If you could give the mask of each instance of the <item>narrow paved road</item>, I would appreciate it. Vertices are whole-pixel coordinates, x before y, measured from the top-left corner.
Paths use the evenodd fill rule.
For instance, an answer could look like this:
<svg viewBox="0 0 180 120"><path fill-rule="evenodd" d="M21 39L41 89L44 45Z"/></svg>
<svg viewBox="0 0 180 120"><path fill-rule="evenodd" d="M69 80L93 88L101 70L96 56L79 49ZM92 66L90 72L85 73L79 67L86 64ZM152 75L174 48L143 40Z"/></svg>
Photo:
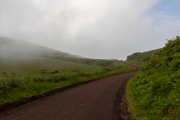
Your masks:
<svg viewBox="0 0 180 120"><path fill-rule="evenodd" d="M10 110L5 112L0 113L0 120L112 120L113 118L114 108L114 104L116 97L117 92L119 88L125 86L124 82L125 82L135 74L135 72L130 72L132 73L127 73L113 76L101 79L69 89L62 92L57 93L53 95L49 96L43 98L21 106Z"/></svg>

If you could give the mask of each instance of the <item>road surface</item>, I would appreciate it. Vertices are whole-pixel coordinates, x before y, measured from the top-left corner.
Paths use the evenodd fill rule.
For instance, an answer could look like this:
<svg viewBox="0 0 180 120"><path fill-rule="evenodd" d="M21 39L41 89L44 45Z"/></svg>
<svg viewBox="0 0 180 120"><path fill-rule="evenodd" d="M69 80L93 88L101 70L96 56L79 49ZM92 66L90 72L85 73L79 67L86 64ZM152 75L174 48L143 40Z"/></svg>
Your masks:
<svg viewBox="0 0 180 120"><path fill-rule="evenodd" d="M117 114L118 114L115 108L115 100L117 103L117 94L118 90L121 90L121 88L125 88L126 84L125 83L137 72L130 72L132 73L127 73L100 79L99 80L88 83L71 88L66 90L34 101L12 109L7 111L3 112L0 113L0 120L105 120L122 119L117 117L116 113ZM125 91L121 92L119 93L121 94Z"/></svg>

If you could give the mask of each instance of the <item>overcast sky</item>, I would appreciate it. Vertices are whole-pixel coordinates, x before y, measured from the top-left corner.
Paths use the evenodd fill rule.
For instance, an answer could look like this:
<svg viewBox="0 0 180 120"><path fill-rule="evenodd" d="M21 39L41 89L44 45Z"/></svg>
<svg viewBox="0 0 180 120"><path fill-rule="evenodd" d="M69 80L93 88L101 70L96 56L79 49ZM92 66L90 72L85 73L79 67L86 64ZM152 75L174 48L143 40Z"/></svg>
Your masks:
<svg viewBox="0 0 180 120"><path fill-rule="evenodd" d="M159 48L164 46L168 39L175 38L175 36L180 35L180 0L0 0L0 36L26 41L73 54L79 55L92 58L121 59L125 60L127 56L135 52L141 52Z"/></svg>

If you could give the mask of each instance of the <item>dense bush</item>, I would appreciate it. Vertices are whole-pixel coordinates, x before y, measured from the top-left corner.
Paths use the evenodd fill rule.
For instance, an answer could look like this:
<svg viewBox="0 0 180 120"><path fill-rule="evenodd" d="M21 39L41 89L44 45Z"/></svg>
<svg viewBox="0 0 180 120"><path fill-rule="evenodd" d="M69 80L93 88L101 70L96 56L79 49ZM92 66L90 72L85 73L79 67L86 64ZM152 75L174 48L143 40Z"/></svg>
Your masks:
<svg viewBox="0 0 180 120"><path fill-rule="evenodd" d="M153 57L139 73L132 78L128 84L127 89L127 94L126 94L128 102L129 110L132 114L132 118L139 120L145 120L143 119L150 120L158 120L162 119L167 120L179 120L180 118L180 114L179 116L180 110L180 39L178 36L177 38L173 40L169 40L165 47L160 50L157 55Z"/></svg>

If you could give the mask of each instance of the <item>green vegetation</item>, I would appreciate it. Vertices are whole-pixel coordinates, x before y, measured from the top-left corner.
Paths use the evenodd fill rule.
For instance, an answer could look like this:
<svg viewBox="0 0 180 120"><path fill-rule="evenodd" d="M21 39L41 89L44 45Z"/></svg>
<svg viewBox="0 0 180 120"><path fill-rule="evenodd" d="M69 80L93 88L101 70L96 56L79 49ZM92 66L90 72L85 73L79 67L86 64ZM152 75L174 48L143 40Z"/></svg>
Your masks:
<svg viewBox="0 0 180 120"><path fill-rule="evenodd" d="M18 41L16 43L15 41L0 37L0 104L8 103L15 101L19 99L30 97L36 95L45 93L45 92L61 88L75 84L100 78L113 75L131 71L135 70L135 69L122 64L117 61L108 60L90 59L84 58L77 56L43 47L41 47L27 43Z"/></svg>
<svg viewBox="0 0 180 120"><path fill-rule="evenodd" d="M48 91L64 87L81 82L90 81L88 80L93 80L104 77L109 76L126 72L133 71L134 69L118 62L111 61L105 60L95 60L94 59L95 63L90 65L87 64L73 63L57 60L49 60L45 61L44 62L43 60L41 64L37 64L41 62L42 61L36 62L31 62L24 64L24 63L17 65L21 67L16 68L16 67L9 68L3 65L4 69L5 68L6 72L2 72L0 75L0 104L1 104L14 101L22 98L44 93Z"/></svg>
<svg viewBox="0 0 180 120"><path fill-rule="evenodd" d="M153 50L145 52L140 53L142 52L133 53L133 54L128 56L126 60L128 62L142 66L144 66L146 63L147 65L147 63L153 56L157 54L160 49L156 49L158 50Z"/></svg>
<svg viewBox="0 0 180 120"><path fill-rule="evenodd" d="M160 50L147 64L141 71L130 80L127 86L126 98L127 98L128 103L128 107L133 119L138 120L179 120L180 118L180 63L180 37L175 38L177 39L169 40L165 47Z"/></svg>

